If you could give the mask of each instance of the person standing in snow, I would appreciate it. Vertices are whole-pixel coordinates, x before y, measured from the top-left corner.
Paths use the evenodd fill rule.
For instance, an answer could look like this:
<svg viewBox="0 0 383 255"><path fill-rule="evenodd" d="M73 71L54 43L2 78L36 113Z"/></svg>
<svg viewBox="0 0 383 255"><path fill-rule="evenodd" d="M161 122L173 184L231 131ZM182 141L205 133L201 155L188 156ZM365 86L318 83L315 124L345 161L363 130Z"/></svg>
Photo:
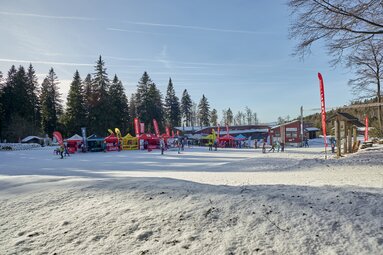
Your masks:
<svg viewBox="0 0 383 255"><path fill-rule="evenodd" d="M305 137L304 140L304 147L309 147L308 139Z"/></svg>
<svg viewBox="0 0 383 255"><path fill-rule="evenodd" d="M210 139L208 143L209 151L212 151L212 147L213 145L211 140Z"/></svg>
<svg viewBox="0 0 383 255"><path fill-rule="evenodd" d="M163 138L160 139L160 143L161 155L165 154L164 153L165 147L165 143Z"/></svg>
<svg viewBox="0 0 383 255"><path fill-rule="evenodd" d="M266 143L267 142L263 141L262 148L262 153L266 153Z"/></svg>
<svg viewBox="0 0 383 255"><path fill-rule="evenodd" d="M273 142L269 151L269 152L273 151L271 152L275 152L275 145Z"/></svg>
<svg viewBox="0 0 383 255"><path fill-rule="evenodd" d="M181 152L181 143L178 139L177 141L178 153L179 155Z"/></svg>
<svg viewBox="0 0 383 255"><path fill-rule="evenodd" d="M64 147L62 144L59 149L59 154L60 152L61 159L63 159Z"/></svg>
<svg viewBox="0 0 383 255"><path fill-rule="evenodd" d="M64 145L64 156L70 156L67 145Z"/></svg>

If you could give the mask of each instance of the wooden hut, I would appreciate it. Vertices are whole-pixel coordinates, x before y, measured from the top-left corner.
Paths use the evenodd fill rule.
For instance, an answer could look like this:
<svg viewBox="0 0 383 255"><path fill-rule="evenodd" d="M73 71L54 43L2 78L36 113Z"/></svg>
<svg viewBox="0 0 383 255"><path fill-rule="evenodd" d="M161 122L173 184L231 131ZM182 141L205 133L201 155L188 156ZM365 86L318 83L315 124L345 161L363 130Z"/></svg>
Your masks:
<svg viewBox="0 0 383 255"><path fill-rule="evenodd" d="M350 114L342 112L337 112L332 116L330 118L331 121L334 121L335 133L336 144L337 150L337 156L340 157L342 152L343 147L343 154L351 153L356 151L359 147L359 143L357 139L357 128L365 126L354 116Z"/></svg>

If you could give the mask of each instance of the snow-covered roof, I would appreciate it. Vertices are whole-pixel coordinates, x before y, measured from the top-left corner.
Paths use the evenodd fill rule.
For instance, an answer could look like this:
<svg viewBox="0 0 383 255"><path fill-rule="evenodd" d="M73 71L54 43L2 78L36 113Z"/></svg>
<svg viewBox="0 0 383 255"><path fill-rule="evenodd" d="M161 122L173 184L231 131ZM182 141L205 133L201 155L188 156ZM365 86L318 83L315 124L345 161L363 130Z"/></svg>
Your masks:
<svg viewBox="0 0 383 255"><path fill-rule="evenodd" d="M315 131L319 131L321 130L315 127L309 127L304 129L309 132Z"/></svg>
<svg viewBox="0 0 383 255"><path fill-rule="evenodd" d="M236 130L230 130L229 128L229 134L239 134L256 133L267 133L268 131L268 129L252 129ZM226 130L221 130L220 132L220 136L221 135L227 134Z"/></svg>
<svg viewBox="0 0 383 255"><path fill-rule="evenodd" d="M357 130L360 131L365 131L365 127L357 127ZM368 129L369 131L375 129L374 127L368 127Z"/></svg>
<svg viewBox="0 0 383 255"><path fill-rule="evenodd" d="M186 127L175 127L175 129L176 129L183 132L195 132L199 131L203 129L209 128L211 127L206 126L202 127L200 126L188 127L184 126Z"/></svg>
<svg viewBox="0 0 383 255"><path fill-rule="evenodd" d="M83 140L83 138L77 134L76 134L71 137L66 139L69 140Z"/></svg>
<svg viewBox="0 0 383 255"><path fill-rule="evenodd" d="M43 138L36 136L29 136L25 137L25 138L20 141L22 142L27 142L33 139L43 139Z"/></svg>

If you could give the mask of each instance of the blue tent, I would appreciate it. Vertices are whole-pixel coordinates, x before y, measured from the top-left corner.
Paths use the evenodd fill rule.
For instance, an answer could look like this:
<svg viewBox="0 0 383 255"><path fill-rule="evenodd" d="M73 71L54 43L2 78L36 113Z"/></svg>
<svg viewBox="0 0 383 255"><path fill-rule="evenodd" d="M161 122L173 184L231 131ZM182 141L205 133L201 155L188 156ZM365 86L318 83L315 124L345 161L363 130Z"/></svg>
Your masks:
<svg viewBox="0 0 383 255"><path fill-rule="evenodd" d="M238 140L246 140L247 139L244 135L240 134L236 136L235 139Z"/></svg>
<svg viewBox="0 0 383 255"><path fill-rule="evenodd" d="M102 137L98 137L97 135L93 134L87 138L87 146L88 150L92 152L103 151L105 149L104 146L104 138Z"/></svg>

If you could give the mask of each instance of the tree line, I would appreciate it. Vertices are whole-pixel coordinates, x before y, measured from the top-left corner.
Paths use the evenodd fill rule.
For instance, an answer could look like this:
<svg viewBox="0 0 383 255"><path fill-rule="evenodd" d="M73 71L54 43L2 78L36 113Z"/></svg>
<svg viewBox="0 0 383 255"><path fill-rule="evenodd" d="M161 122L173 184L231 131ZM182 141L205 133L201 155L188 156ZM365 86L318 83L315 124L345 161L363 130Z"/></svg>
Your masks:
<svg viewBox="0 0 383 255"><path fill-rule="evenodd" d="M207 97L204 94L197 105L185 88L180 99L176 95L172 79L169 78L165 98L147 73L145 71L138 82L136 90L128 100L123 84L116 74L110 80L101 55L94 66L94 73L86 75L85 79L81 78L80 74L76 69L68 93L66 103L64 107L59 88L59 80L53 68L49 70L48 74L43 80L40 87L33 65L31 63L26 71L22 65L17 68L13 65L5 78L0 71L0 140L16 141L28 135L52 135L53 131L60 131L65 137L81 132L81 127L87 127L87 134L93 133L101 136L106 135L108 129L118 127L123 133L134 132L133 119L136 117L145 124L146 131L153 132L152 119L156 119L162 132L166 126L171 128L183 126L216 126L218 122L217 110L210 107ZM237 118L230 117L231 108L223 111L223 118L221 124L234 124L241 125L247 123L255 123L256 114L246 107L246 114L239 112Z"/></svg>

